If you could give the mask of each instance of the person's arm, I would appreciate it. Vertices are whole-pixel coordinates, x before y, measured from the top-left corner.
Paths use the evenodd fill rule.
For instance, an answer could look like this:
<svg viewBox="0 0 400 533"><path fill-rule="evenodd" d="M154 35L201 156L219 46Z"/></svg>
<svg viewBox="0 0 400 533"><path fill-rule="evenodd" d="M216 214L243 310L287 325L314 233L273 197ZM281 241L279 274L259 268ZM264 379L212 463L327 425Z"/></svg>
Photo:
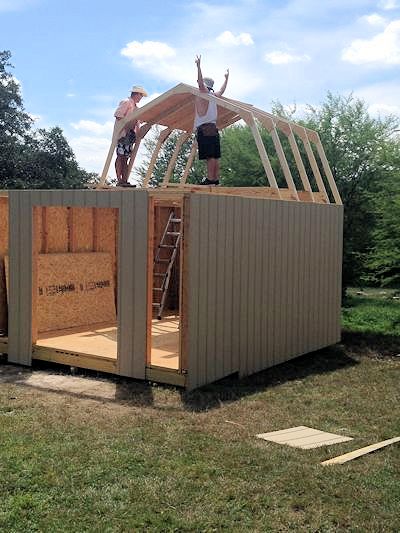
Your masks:
<svg viewBox="0 0 400 533"><path fill-rule="evenodd" d="M229 75L229 69L227 69L225 73L225 79L223 84L218 92L214 93L217 96L222 96L226 89L228 81Z"/></svg>
<svg viewBox="0 0 400 533"><path fill-rule="evenodd" d="M201 68L201 55L197 55L195 61L197 68L197 79L199 90L202 92L208 92L208 91L204 83Z"/></svg>

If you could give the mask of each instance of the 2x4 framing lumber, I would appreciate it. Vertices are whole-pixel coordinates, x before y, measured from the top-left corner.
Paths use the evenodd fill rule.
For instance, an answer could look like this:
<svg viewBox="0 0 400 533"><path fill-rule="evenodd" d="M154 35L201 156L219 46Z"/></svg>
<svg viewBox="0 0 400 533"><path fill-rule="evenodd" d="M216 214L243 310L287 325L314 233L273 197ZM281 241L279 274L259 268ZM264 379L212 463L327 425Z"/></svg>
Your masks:
<svg viewBox="0 0 400 533"><path fill-rule="evenodd" d="M178 138L175 146L174 151L169 162L166 173L163 180L161 187L165 187L168 185L170 177L172 173L176 163L176 161L183 143L189 138L190 134L184 131Z"/></svg>
<svg viewBox="0 0 400 533"><path fill-rule="evenodd" d="M143 187L147 188L149 184L160 150L163 144L171 133L173 129L169 128L165 128L167 129L162 130L160 134L155 148L153 152L143 184Z"/></svg>
<svg viewBox="0 0 400 533"><path fill-rule="evenodd" d="M389 445L400 441L400 437L395 437L390 439L364 447L331 459L321 462L322 465L342 464L351 460L372 452Z"/></svg>
<svg viewBox="0 0 400 533"><path fill-rule="evenodd" d="M192 166L193 162L197 149L197 141L194 137L192 144L191 150L187 161L183 175L181 177L180 182L181 184L185 184L189 173Z"/></svg>
<svg viewBox="0 0 400 533"><path fill-rule="evenodd" d="M279 190L273 170L265 148L253 116L249 113L243 113L242 117L248 125L252 131L261 160L270 186Z"/></svg>

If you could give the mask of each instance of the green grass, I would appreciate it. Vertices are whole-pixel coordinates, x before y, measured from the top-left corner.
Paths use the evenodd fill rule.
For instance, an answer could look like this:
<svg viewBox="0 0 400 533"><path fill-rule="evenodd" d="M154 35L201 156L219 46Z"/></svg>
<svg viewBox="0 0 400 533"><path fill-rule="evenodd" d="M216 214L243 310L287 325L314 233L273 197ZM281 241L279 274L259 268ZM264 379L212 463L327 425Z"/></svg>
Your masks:
<svg viewBox="0 0 400 533"><path fill-rule="evenodd" d="M0 364L0 530L8 532L48 532L213 531L396 532L400 530L400 445L396 444L342 465L322 467L320 461L400 434L399 405L400 350L398 333L392 319L376 318L360 332L353 318L359 316L359 323L369 324L367 316L373 306L377 316L397 316L391 300L380 298L376 305L372 296L353 295L350 307L344 307L345 338L341 344L300 358L240 381L230 378L191 393L183 393L176 389L119 379L103 378L96 383L116 384L116 401L103 400L100 396L58 392L29 385L30 371ZM354 437L353 441L313 450L302 450L265 442L255 438L257 433L277 430L301 424ZM375 345L368 344L367 338L374 338ZM377 322L381 329L373 330Z"/></svg>

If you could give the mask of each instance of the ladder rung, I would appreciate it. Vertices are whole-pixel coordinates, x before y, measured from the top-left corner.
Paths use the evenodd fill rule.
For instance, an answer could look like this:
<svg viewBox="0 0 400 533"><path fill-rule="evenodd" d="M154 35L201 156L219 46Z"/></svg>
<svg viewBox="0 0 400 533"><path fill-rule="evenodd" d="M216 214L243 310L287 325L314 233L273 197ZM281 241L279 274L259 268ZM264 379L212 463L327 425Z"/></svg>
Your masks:
<svg viewBox="0 0 400 533"><path fill-rule="evenodd" d="M168 232L165 234L169 235L174 236L179 236L180 234L180 232Z"/></svg>
<svg viewBox="0 0 400 533"><path fill-rule="evenodd" d="M175 218L171 219L171 222L176 223L180 223L181 221L181 219L179 218Z"/></svg>
<svg viewBox="0 0 400 533"><path fill-rule="evenodd" d="M158 291L163 291L163 288L153 287L153 290Z"/></svg>
<svg viewBox="0 0 400 533"><path fill-rule="evenodd" d="M175 248L175 245L171 245L161 244L158 246L161 248Z"/></svg>
<svg viewBox="0 0 400 533"><path fill-rule="evenodd" d="M152 306L154 307L158 307L161 305L158 303L152 303Z"/></svg>

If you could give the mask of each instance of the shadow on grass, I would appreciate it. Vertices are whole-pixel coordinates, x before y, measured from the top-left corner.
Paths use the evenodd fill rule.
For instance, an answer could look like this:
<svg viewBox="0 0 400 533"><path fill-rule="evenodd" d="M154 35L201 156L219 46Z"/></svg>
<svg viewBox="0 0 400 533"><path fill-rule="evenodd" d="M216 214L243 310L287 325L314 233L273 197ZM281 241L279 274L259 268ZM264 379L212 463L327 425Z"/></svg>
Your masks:
<svg viewBox="0 0 400 533"><path fill-rule="evenodd" d="M386 357L398 356L400 353L400 337L395 335L388 335L371 332L359 332L344 330L342 332L342 343L346 345L348 352L352 353L356 353L360 355L368 355Z"/></svg>
<svg viewBox="0 0 400 533"><path fill-rule="evenodd" d="M110 401L137 407L153 406L154 401L152 385L148 382L125 378L87 369L80 369L60 364L33 360L32 367L24 367L3 361L4 365L0 364L0 383L10 383L25 386L41 391L63 395L67 394L71 396L83 399L104 402Z"/></svg>
<svg viewBox="0 0 400 533"><path fill-rule="evenodd" d="M304 355L239 380L236 375L230 376L217 382L189 392L183 391L181 395L182 401L186 409L193 411L202 411L217 407L223 402L234 402L243 397L257 393L278 385L295 380L300 380L308 376L330 372L346 367L358 364L358 362L347 355L344 347L340 344Z"/></svg>

